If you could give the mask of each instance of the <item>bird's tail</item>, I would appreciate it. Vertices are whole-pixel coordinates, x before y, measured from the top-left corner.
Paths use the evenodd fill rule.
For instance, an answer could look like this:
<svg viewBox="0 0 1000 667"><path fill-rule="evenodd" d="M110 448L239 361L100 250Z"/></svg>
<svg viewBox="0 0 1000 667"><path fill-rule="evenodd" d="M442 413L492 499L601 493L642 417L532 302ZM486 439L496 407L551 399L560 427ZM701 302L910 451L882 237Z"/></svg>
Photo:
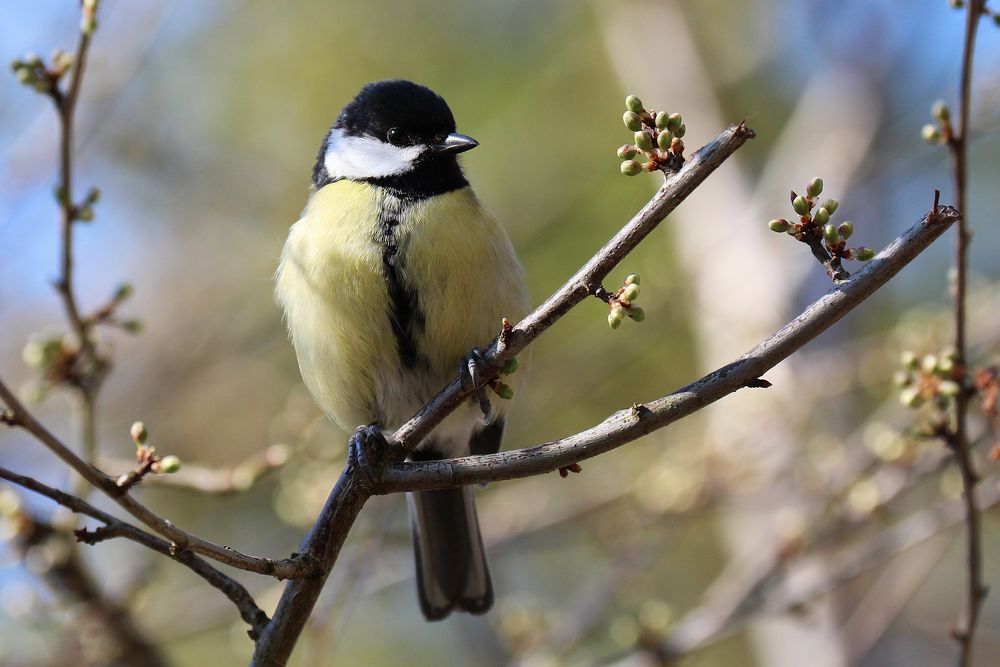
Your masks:
<svg viewBox="0 0 1000 667"><path fill-rule="evenodd" d="M425 617L431 621L443 619L453 610L482 615L492 607L494 596L477 517L472 487L407 493L416 562L416 576L419 601Z"/></svg>

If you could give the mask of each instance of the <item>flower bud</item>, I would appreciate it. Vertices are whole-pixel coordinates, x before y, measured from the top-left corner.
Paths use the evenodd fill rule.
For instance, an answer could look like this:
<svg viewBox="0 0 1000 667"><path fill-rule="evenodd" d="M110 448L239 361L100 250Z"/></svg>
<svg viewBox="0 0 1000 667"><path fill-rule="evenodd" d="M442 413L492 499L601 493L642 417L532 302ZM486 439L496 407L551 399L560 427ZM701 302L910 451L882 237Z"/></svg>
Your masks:
<svg viewBox="0 0 1000 667"><path fill-rule="evenodd" d="M132 439L136 444L140 445L145 443L148 437L148 432L145 424L141 421L135 421L130 429L130 435Z"/></svg>
<svg viewBox="0 0 1000 667"><path fill-rule="evenodd" d="M638 275L633 273L628 275L625 279L623 283L625 285L629 285L634 284L638 285L640 283L640 279Z"/></svg>
<svg viewBox="0 0 1000 667"><path fill-rule="evenodd" d="M790 229L790 225L788 221L783 219L775 219L770 221L768 225L770 230L776 232L781 233L786 232Z"/></svg>
<svg viewBox="0 0 1000 667"><path fill-rule="evenodd" d="M919 407L924 402L924 398L918 387L905 387L900 393L899 397L900 403L906 407L913 408Z"/></svg>
<svg viewBox="0 0 1000 667"><path fill-rule="evenodd" d="M618 157L624 160L629 160L635 157L637 153L637 150L635 146L630 144L627 144L620 147L617 152Z"/></svg>
<svg viewBox="0 0 1000 667"><path fill-rule="evenodd" d="M176 455L169 455L164 457L154 464L156 472L163 474L169 474L177 472L181 466L181 460Z"/></svg>
<svg viewBox="0 0 1000 667"><path fill-rule="evenodd" d="M669 113L662 111L656 114L654 123L656 127L661 130L666 129L668 123L669 117Z"/></svg>
<svg viewBox="0 0 1000 667"><path fill-rule="evenodd" d="M639 131L642 127L642 122L639 114L632 111L626 111L623 116L623 122L628 129L632 131Z"/></svg>
<svg viewBox="0 0 1000 667"><path fill-rule="evenodd" d="M932 117L942 123L950 121L950 111L946 103L942 100L938 100L933 104L931 111Z"/></svg>
<svg viewBox="0 0 1000 667"><path fill-rule="evenodd" d="M638 148L644 151L652 150L653 146L653 140L651 134L645 131L637 131L634 136L635 144Z"/></svg>
<svg viewBox="0 0 1000 667"><path fill-rule="evenodd" d="M841 237L843 237L845 240L850 238L854 232L854 224L850 221L845 221L838 226L838 231Z"/></svg>
<svg viewBox="0 0 1000 667"><path fill-rule="evenodd" d="M638 174L643 170L639 162L635 160L627 160L621 163L621 173L627 176L634 176Z"/></svg>
<svg viewBox="0 0 1000 667"><path fill-rule="evenodd" d="M838 200L830 198L823 204L822 208L827 209L828 213L832 215L837 209L839 205Z"/></svg>
<svg viewBox="0 0 1000 667"><path fill-rule="evenodd" d="M903 388L911 385L913 381L913 376L908 372L900 370L895 372L893 376L893 383L898 387Z"/></svg>
<svg viewBox="0 0 1000 667"><path fill-rule="evenodd" d="M822 192L824 184L822 179L818 177L814 177L807 186L807 192L808 196L813 197L817 197Z"/></svg>
<svg viewBox="0 0 1000 667"><path fill-rule="evenodd" d="M634 283L626 286L625 287L622 293L622 298L630 302L634 301L638 298L640 291L639 285Z"/></svg>
<svg viewBox="0 0 1000 667"><path fill-rule="evenodd" d="M625 102L627 109L637 114L641 113L644 109L644 106L642 102L637 96L633 95L626 96Z"/></svg>
<svg viewBox="0 0 1000 667"><path fill-rule="evenodd" d="M657 144L660 149L664 151L670 150L671 144L674 137L668 130L661 130L657 136Z"/></svg>
<svg viewBox="0 0 1000 667"><path fill-rule="evenodd" d="M89 205L78 208L75 213L75 219L84 222L91 222L94 218L94 213L92 208Z"/></svg>
<svg viewBox="0 0 1000 667"><path fill-rule="evenodd" d="M910 350L905 350L901 353L900 360L901 364L906 368L913 370L916 370L919 366L919 360L916 354Z"/></svg>
<svg viewBox="0 0 1000 667"><path fill-rule="evenodd" d="M617 329L621 324L625 316L625 309L616 301L610 305L610 309L608 317L608 323L611 329Z"/></svg>
<svg viewBox="0 0 1000 667"><path fill-rule="evenodd" d="M681 123L676 129L674 133L677 138L681 138L685 136L686 132L686 124Z"/></svg>
<svg viewBox="0 0 1000 667"><path fill-rule="evenodd" d="M936 371L938 363L938 359L936 355L928 354L921 359L920 367L923 372L928 374L932 374Z"/></svg>
<svg viewBox="0 0 1000 667"><path fill-rule="evenodd" d="M642 322L645 318L645 314L644 310L640 307L636 306L632 306L627 312L628 317L632 319L637 322Z"/></svg>
<svg viewBox="0 0 1000 667"><path fill-rule="evenodd" d="M921 135L924 141L931 144L941 143L942 134L937 126L930 124L925 124L922 129Z"/></svg>
<svg viewBox="0 0 1000 667"><path fill-rule="evenodd" d="M132 295L134 287L129 283L123 283L117 286L112 296L112 300L116 302L120 302Z"/></svg>
<svg viewBox="0 0 1000 667"><path fill-rule="evenodd" d="M682 117L680 113L674 113L669 115L667 122L666 129L667 129L676 134L677 130L682 124Z"/></svg>
<svg viewBox="0 0 1000 667"><path fill-rule="evenodd" d="M519 366L519 361L517 356L506 361L503 367L501 372L506 375L510 375L514 373L518 370Z"/></svg>
<svg viewBox="0 0 1000 667"><path fill-rule="evenodd" d="M834 245L840 241L840 237L836 228L831 224L826 224L823 229L823 234L824 238L829 245Z"/></svg>
<svg viewBox="0 0 1000 667"><path fill-rule="evenodd" d="M861 247L854 250L854 254L857 260L862 261L868 261L874 258L876 254L874 249L866 247Z"/></svg>
<svg viewBox="0 0 1000 667"><path fill-rule="evenodd" d="M805 197L801 196L797 196L792 202L793 208L796 213L803 216L808 215L809 211L809 205Z"/></svg>
<svg viewBox="0 0 1000 667"><path fill-rule="evenodd" d="M830 216L829 212L825 207L820 207L815 214L814 217L815 223L821 225L825 225L829 222Z"/></svg>
<svg viewBox="0 0 1000 667"><path fill-rule="evenodd" d="M497 396L504 400L511 400L514 395L513 389L508 385L502 382L495 382L492 387Z"/></svg>
<svg viewBox="0 0 1000 667"><path fill-rule="evenodd" d="M941 395L949 397L955 397L961 393L961 387L959 383L951 380L942 380L938 385L938 391Z"/></svg>
<svg viewBox="0 0 1000 667"><path fill-rule="evenodd" d="M135 334L141 333L143 326L142 321L137 319L128 319L120 322L120 326L126 333Z"/></svg>

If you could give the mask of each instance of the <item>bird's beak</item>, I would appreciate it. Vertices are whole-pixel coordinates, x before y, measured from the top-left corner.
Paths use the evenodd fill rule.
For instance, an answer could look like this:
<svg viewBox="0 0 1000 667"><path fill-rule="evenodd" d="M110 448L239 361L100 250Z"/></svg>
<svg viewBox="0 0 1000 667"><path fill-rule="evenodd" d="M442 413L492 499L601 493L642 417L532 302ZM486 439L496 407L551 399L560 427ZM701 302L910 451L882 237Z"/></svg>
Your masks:
<svg viewBox="0 0 1000 667"><path fill-rule="evenodd" d="M434 152L445 153L451 153L455 154L467 151L472 149L480 144L474 139L466 135L458 133L452 133L448 135L443 143L433 146Z"/></svg>

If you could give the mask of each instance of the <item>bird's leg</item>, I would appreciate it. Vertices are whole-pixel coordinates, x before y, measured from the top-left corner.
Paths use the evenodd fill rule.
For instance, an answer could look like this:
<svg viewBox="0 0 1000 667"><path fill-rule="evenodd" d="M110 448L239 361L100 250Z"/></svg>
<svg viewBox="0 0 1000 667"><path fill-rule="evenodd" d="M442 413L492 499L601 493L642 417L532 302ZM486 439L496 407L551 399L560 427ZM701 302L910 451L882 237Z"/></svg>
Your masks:
<svg viewBox="0 0 1000 667"><path fill-rule="evenodd" d="M462 382L463 388L473 393L477 399L485 421L489 422L492 414L492 408L486 390L489 383L483 382L484 370L487 364L480 348L474 346L466 357L461 361L459 371Z"/></svg>
<svg viewBox="0 0 1000 667"><path fill-rule="evenodd" d="M381 474L381 469L385 462L385 456L388 450L388 444L379 426L374 424L359 426L349 440L348 449L348 467L357 470L363 477L366 484L373 489Z"/></svg>

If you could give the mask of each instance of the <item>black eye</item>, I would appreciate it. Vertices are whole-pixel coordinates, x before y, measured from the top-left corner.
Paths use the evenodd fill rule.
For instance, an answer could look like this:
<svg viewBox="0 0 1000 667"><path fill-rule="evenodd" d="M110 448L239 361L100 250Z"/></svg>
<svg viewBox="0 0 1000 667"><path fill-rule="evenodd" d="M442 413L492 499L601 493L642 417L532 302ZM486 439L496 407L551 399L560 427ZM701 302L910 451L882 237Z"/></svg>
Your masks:
<svg viewBox="0 0 1000 667"><path fill-rule="evenodd" d="M401 146L405 145L407 137L404 131L399 128L390 128L386 135L388 142L396 146Z"/></svg>

